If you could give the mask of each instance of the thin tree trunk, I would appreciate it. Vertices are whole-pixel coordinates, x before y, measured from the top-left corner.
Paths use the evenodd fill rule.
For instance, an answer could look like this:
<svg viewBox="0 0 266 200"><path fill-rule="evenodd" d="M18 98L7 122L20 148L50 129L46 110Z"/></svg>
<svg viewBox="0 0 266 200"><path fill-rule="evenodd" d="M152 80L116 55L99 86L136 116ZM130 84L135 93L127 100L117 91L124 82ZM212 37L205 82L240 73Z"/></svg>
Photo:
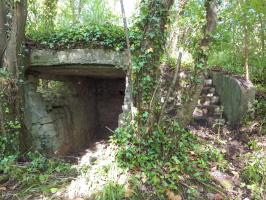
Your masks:
<svg viewBox="0 0 266 200"><path fill-rule="evenodd" d="M249 59L249 49L248 44L249 46L249 41L248 41L249 39L248 34L247 19L246 14L244 14L244 60L245 76L246 80L248 81L250 80L249 69L249 63L248 65Z"/></svg>
<svg viewBox="0 0 266 200"><path fill-rule="evenodd" d="M4 0L0 0L0 67L2 67L3 57L5 50L7 46L7 34L6 30L7 32L6 21L6 9Z"/></svg>
<svg viewBox="0 0 266 200"><path fill-rule="evenodd" d="M145 64L137 74L137 78L140 80L137 80L138 88L142 84L141 81L144 81L144 79L141 80L141 77L146 77L146 80L151 79L147 82L150 82L151 88L145 88L139 89L138 94L139 98L137 99L139 107L139 111L141 113L149 108L149 104L155 89L156 89L156 83L158 76L158 71L160 63L159 63L161 54L156 53L161 51L165 45L164 40L165 31L165 27L169 14L170 9L174 2L174 0L165 0L160 2L160 4L154 0L152 1L148 1L147 10L149 12L147 16L152 16L158 20L154 21L149 19L145 20L146 23L142 26L143 30L142 36L143 40L141 43L141 48L140 52L143 53L147 52L151 52L151 55L147 59ZM150 33L155 34L154 38L149 37ZM163 10L163 14L158 13L158 9ZM161 42L158 46L158 40L159 35Z"/></svg>
<svg viewBox="0 0 266 200"><path fill-rule="evenodd" d="M266 19L265 21L265 15L263 19L263 14L262 16L260 13L259 18L261 28L260 32L261 32L260 36L261 34L261 43L262 57L264 57L265 51L265 23Z"/></svg>
<svg viewBox="0 0 266 200"><path fill-rule="evenodd" d="M239 0L238 3L240 9L242 13L243 21L244 36L243 40L244 46L243 50L244 64L245 77L248 82L250 78L249 75L249 64L248 66L249 58L249 50L248 46L249 44L248 39L249 41L248 34L248 24L247 19L246 10L243 10L243 5L245 2L245 0Z"/></svg>
<svg viewBox="0 0 266 200"><path fill-rule="evenodd" d="M5 123L3 111L2 101L0 98L0 136L5 136L6 135L6 131L4 123L5 125Z"/></svg>
<svg viewBox="0 0 266 200"><path fill-rule="evenodd" d="M72 13L72 23L75 24L77 23L77 18L75 10L75 0L70 0L70 5Z"/></svg>
<svg viewBox="0 0 266 200"><path fill-rule="evenodd" d="M197 62L198 66L202 67L206 67L208 58L208 54L209 46L213 39L213 38L211 35L215 30L217 23L217 0L207 0L205 4L206 14L206 24L204 30L204 36L201 41L200 43L199 50L199 55L197 59Z"/></svg>
<svg viewBox="0 0 266 200"><path fill-rule="evenodd" d="M177 46L179 34L180 31L178 26L172 25L170 32L169 37L166 44L166 54L168 57L172 57L176 55L178 53L177 50ZM179 5L178 11L174 13L174 22L178 21L178 19L184 12L185 7L188 2L188 0L180 0Z"/></svg>
<svg viewBox="0 0 266 200"><path fill-rule="evenodd" d="M82 9L83 7L83 2L84 4L83 0L79 0L78 8L78 12L77 16L78 22L80 22L80 18Z"/></svg>
<svg viewBox="0 0 266 200"><path fill-rule="evenodd" d="M131 120L134 120L133 108L134 109L132 93L132 58L131 54L129 36L127 22L125 11L124 7L123 0L120 0L122 15L124 25L126 40L127 47L128 61L129 61L128 66L126 78L126 91L128 94L125 94L125 106L129 107L131 115ZM126 96L128 95L128 97Z"/></svg>

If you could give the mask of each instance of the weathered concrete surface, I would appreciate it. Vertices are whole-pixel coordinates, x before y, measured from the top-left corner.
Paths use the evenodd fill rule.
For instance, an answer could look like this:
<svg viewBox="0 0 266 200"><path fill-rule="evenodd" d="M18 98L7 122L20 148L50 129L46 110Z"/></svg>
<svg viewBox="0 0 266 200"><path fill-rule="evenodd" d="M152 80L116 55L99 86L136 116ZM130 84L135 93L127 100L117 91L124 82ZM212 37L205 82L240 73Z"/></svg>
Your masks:
<svg viewBox="0 0 266 200"><path fill-rule="evenodd" d="M33 50L30 54L30 66L28 70L31 72L36 72L57 75L75 75L82 76L101 77L120 78L125 77L125 70L128 65L128 60L125 52L119 52L111 50L101 49L73 49L69 50L60 51L52 50Z"/></svg>
<svg viewBox="0 0 266 200"><path fill-rule="evenodd" d="M241 121L251 107L255 99L255 88L251 82L248 82L243 79L239 79L222 73L213 71L211 74L213 81L213 85L214 85L219 96L224 110L224 114L230 124L234 127L238 126L241 122Z"/></svg>
<svg viewBox="0 0 266 200"><path fill-rule="evenodd" d="M30 140L24 142L28 142L27 146L31 146L32 149L37 150L41 150L49 152L59 148L61 142L57 140L56 135L57 135L55 127L53 123L53 119L52 118L47 111L44 103L40 94L36 93L37 79L32 78L26 82L25 81L24 88L24 103L25 101L24 110L24 120L27 131L30 135Z"/></svg>

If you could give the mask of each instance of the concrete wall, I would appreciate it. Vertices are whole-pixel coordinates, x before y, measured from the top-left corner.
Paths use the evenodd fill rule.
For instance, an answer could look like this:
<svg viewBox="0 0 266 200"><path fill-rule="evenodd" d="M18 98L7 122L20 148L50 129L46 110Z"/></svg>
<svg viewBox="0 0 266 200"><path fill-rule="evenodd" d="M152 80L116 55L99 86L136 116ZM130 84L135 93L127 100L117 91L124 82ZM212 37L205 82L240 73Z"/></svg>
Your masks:
<svg viewBox="0 0 266 200"><path fill-rule="evenodd" d="M214 70L211 74L213 81L213 83L219 96L224 109L224 114L229 123L234 127L238 126L247 113L255 99L255 88L251 82L246 82L243 78L239 78L227 75L220 72L215 72Z"/></svg>
<svg viewBox="0 0 266 200"><path fill-rule="evenodd" d="M107 138L110 134L106 127L115 130L118 125L118 116L122 111L124 84L124 79L99 79L76 77L68 77L64 82L60 82L60 86L54 89L44 89L36 93L36 81L28 84L35 87L28 87L25 100L25 118L26 124L32 139L32 148L36 150L43 150L49 153L61 155L72 152L77 152L88 146L97 139Z"/></svg>
<svg viewBox="0 0 266 200"><path fill-rule="evenodd" d="M126 52L117 51L105 49L70 49L62 51L50 50L32 50L30 53L30 65L27 71L33 73L37 73L55 75L86 76L102 78L125 78L125 71L128 66L128 60Z"/></svg>

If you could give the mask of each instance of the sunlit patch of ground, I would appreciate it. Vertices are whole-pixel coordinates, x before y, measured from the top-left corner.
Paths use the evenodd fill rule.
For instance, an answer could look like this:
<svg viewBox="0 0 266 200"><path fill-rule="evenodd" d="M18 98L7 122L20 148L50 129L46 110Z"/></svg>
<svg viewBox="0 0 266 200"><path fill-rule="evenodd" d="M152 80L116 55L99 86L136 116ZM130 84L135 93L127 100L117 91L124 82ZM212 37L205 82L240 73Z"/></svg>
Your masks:
<svg viewBox="0 0 266 200"><path fill-rule="evenodd" d="M115 154L117 149L115 146L103 141L100 142L96 142L93 148L87 149L84 155L79 159L78 164L74 166L78 171L78 175L76 179L72 181L69 185L55 194L52 198L71 199L81 198L88 199L94 199L96 194L102 191L106 186L111 184L116 185L126 186L128 183L130 175L128 171L119 167L115 159Z"/></svg>

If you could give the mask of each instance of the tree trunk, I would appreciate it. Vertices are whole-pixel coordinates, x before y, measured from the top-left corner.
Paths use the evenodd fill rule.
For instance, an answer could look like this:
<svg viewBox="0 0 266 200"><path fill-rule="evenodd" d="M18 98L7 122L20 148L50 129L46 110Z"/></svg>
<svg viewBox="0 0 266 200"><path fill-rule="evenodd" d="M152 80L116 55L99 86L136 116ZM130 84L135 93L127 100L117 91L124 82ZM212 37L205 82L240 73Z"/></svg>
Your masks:
<svg viewBox="0 0 266 200"><path fill-rule="evenodd" d="M44 19L45 25L46 30L45 28L45 30L46 32L53 31L55 26L54 21L56 15L56 11L57 5L58 0L45 0L44 2L44 6L43 13L45 20Z"/></svg>
<svg viewBox="0 0 266 200"><path fill-rule="evenodd" d="M201 41L200 43L199 50L199 54L197 59L196 59L198 67L206 67L208 58L208 54L209 46L213 39L212 35L211 35L215 30L217 23L217 9L218 3L217 5L217 0L206 0L205 6L206 12L206 24L204 28L204 36Z"/></svg>
<svg viewBox="0 0 266 200"><path fill-rule="evenodd" d="M142 30L142 40L139 52L135 53L135 57L139 56L135 64L139 70L136 70L134 76L136 77L134 81L134 85L136 89L136 94L135 98L136 102L136 106L140 116L147 115L148 112L148 118L145 120L141 120L141 117L138 117L138 126L139 130L146 125L146 132L149 133L151 132L155 121L156 108L159 103L159 97L157 91L159 81L158 81L160 73L160 60L161 56L165 49L164 49L166 41L165 31L168 20L170 9L174 2L174 0L163 0L159 1L157 0L147 1L143 0L141 3L141 14L144 17L139 25L140 30Z"/></svg>
<svg viewBox="0 0 266 200"><path fill-rule="evenodd" d="M133 102L132 87L132 59L130 45L128 29L126 16L124 6L123 0L120 0L122 15L124 25L127 48L128 60L129 61L128 66L126 77L126 91L124 103L123 111L128 112L130 112L131 116L131 120L134 120L133 108L134 108Z"/></svg>
<svg viewBox="0 0 266 200"><path fill-rule="evenodd" d="M6 9L4 0L0 0L0 67L2 67L3 57L5 50L7 46L7 35L6 18Z"/></svg>
<svg viewBox="0 0 266 200"><path fill-rule="evenodd" d="M243 25L244 36L243 40L244 46L243 50L244 64L245 77L248 82L250 78L249 75L249 64L248 66L249 58L249 51L248 44L249 46L248 41L249 39L248 34L248 30L247 13L246 15L247 10L243 8L245 7L243 6L246 0L240 0L238 1L239 7L242 13Z"/></svg>
<svg viewBox="0 0 266 200"><path fill-rule="evenodd" d="M249 59L249 46L248 48L249 43L248 41L249 39L248 34L247 19L246 14L244 14L244 61L245 77L248 82L250 78L249 73L249 63L248 65Z"/></svg>
<svg viewBox="0 0 266 200"><path fill-rule="evenodd" d="M70 6L72 13L72 24L75 25L78 23L78 17L76 11L76 9L75 0L70 0Z"/></svg>
<svg viewBox="0 0 266 200"><path fill-rule="evenodd" d="M14 15L12 20L12 24L10 37L8 42L7 47L4 58L4 67L6 67L8 71L11 75L12 77L17 78L19 75L19 67L23 67L21 66L20 65L20 60L22 59L22 55L23 45L25 38L25 29L27 14L27 0L22 0L20 1L15 3L14 10Z"/></svg>
<svg viewBox="0 0 266 200"><path fill-rule="evenodd" d="M260 32L261 38L261 46L262 54L262 58L264 58L265 50L265 24L266 20L265 19L265 15L264 17L261 13L259 16L259 19L261 28L260 30L261 34Z"/></svg>
<svg viewBox="0 0 266 200"><path fill-rule="evenodd" d="M183 31L180 31L179 27L174 24L174 25L171 26L171 28L170 32L169 37L166 44L166 55L169 57L173 57L178 56L177 48L178 39L182 33L181 32ZM174 22L175 24L178 20L178 19L184 12L185 7L188 2L188 0L180 0L178 9L174 14Z"/></svg>
<svg viewBox="0 0 266 200"><path fill-rule="evenodd" d="M141 44L140 55L143 59L140 58L138 65L142 65L140 69L137 73L137 85L138 91L137 106L139 111L141 112L148 108L155 89L158 75L158 71L160 64L160 57L163 52L166 40L165 35L165 27L169 15L169 11L175 0L165 0L159 1L154 0L152 1L143 1L142 4L143 9L149 13L142 14L147 18L142 21L146 22L139 28L143 30L142 36L143 40ZM144 88L143 85L147 85ZM141 85L141 90L139 89Z"/></svg>

